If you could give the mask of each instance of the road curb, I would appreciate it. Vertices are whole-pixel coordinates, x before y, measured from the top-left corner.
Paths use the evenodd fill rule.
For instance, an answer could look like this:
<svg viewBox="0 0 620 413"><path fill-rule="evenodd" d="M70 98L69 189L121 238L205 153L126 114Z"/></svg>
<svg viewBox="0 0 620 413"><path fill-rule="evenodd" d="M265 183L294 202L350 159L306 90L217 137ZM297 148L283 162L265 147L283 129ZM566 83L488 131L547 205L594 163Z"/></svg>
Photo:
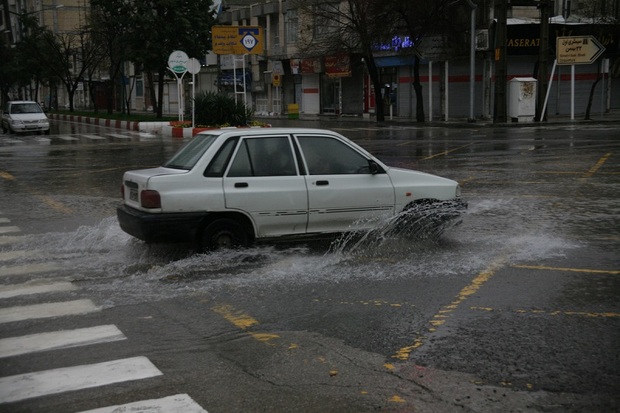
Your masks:
<svg viewBox="0 0 620 413"><path fill-rule="evenodd" d="M299 126L308 121L324 122L327 129L336 125L362 122L366 124L373 124L378 127L386 127L396 125L424 128L429 127L459 128L493 128L530 127L560 125L620 124L620 113L613 112L602 119L585 120L581 119L567 119L563 117L557 117L544 122L523 122L495 123L489 120L481 120L474 122L457 120L445 122L437 121L429 121L422 123L401 119L387 120L383 122L356 118L340 118L317 116L308 116L293 120L283 117L266 117L261 119L276 122L291 122L295 124L290 126ZM158 134L164 136L182 139L190 138L208 128L184 128L172 126L169 121L131 121L113 120L88 116L64 114L48 114L49 118L63 121L78 122L99 126Z"/></svg>
<svg viewBox="0 0 620 413"><path fill-rule="evenodd" d="M107 119L101 118L77 115L57 114L48 114L48 117L55 120L59 120L89 124L97 126L102 126L120 129L124 129L136 131L140 131L140 122L134 121L128 121Z"/></svg>

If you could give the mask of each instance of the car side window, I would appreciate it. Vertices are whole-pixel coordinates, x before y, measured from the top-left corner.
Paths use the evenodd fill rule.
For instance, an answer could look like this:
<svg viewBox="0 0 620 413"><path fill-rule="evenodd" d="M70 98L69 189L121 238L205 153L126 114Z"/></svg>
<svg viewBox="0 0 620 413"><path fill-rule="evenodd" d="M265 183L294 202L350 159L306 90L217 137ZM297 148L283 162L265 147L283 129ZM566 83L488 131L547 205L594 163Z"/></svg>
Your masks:
<svg viewBox="0 0 620 413"><path fill-rule="evenodd" d="M340 174L363 174L370 173L369 163L368 159L344 143L336 139L329 137L321 137L303 136L298 138L308 169L309 175Z"/></svg>
<svg viewBox="0 0 620 413"><path fill-rule="evenodd" d="M297 174L294 158L290 142L288 137L266 137L262 138L246 138L241 143L227 176L234 177L265 176L292 176Z"/></svg>
<svg viewBox="0 0 620 413"><path fill-rule="evenodd" d="M223 177L226 167L237 144L238 138L231 138L226 141L222 146L209 164L204 173L204 177Z"/></svg>

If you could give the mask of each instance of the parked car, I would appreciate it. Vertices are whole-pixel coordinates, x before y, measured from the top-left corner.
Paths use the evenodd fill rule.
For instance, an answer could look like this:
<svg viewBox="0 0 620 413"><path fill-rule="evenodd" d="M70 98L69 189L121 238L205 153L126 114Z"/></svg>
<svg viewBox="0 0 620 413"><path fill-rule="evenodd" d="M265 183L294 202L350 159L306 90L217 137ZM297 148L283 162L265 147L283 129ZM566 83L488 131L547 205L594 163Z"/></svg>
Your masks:
<svg viewBox="0 0 620 413"><path fill-rule="evenodd" d="M49 120L41 107L37 102L31 101L8 101L3 109L1 121L3 133L11 132L15 133L22 132L36 132L49 134L50 128Z"/></svg>
<svg viewBox="0 0 620 413"><path fill-rule="evenodd" d="M294 128L225 128L199 133L161 167L124 172L122 186L123 204L118 207L117 214L121 228L130 235L147 242L191 241L205 249L249 245L253 240L338 233L370 229L381 219L393 217L418 205L437 206L437 218L454 219L467 206L460 198L460 187L456 181L417 171L389 167L345 137L329 130ZM411 224L416 220L406 219L402 223Z"/></svg>

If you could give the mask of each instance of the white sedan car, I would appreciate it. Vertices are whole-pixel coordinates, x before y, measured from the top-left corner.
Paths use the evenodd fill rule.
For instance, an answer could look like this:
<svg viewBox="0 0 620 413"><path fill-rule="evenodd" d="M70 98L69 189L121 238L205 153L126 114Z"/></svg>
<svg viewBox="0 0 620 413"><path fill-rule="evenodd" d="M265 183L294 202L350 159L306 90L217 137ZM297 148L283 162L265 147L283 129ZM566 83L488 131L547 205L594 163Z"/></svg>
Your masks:
<svg viewBox="0 0 620 413"><path fill-rule="evenodd" d="M2 129L4 133L11 132L15 133L22 132L35 132L49 134L50 128L49 120L41 107L37 102L31 101L8 101L3 109L1 123Z"/></svg>
<svg viewBox="0 0 620 413"><path fill-rule="evenodd" d="M460 199L460 187L455 181L426 173L386 166L363 149L340 134L328 130L295 128L226 128L199 133L161 167L125 172L122 184L123 204L118 207L117 214L121 228L130 235L147 242L189 241L206 250L250 244L254 240L329 234L372 229L381 220L391 219L420 206L434 211L434 221L438 223L456 218L467 205ZM417 221L409 215L401 221L403 225L415 225Z"/></svg>

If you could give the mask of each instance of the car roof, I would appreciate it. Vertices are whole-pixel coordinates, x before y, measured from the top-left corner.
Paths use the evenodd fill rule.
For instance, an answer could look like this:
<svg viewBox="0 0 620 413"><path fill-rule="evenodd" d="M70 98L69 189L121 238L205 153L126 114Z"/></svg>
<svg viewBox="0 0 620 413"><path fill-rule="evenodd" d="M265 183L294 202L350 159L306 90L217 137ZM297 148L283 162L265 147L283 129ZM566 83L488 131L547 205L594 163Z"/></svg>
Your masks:
<svg viewBox="0 0 620 413"><path fill-rule="evenodd" d="M18 100L14 101L10 101L7 103L12 104L16 104L33 103L37 104L37 102L33 101L21 100Z"/></svg>
<svg viewBox="0 0 620 413"><path fill-rule="evenodd" d="M197 135L244 135L244 136L272 134L302 134L306 133L321 134L329 134L333 136L340 136L339 134L333 131L325 129L311 128L287 127L259 127L257 128L232 127L228 128L223 128L203 131Z"/></svg>

